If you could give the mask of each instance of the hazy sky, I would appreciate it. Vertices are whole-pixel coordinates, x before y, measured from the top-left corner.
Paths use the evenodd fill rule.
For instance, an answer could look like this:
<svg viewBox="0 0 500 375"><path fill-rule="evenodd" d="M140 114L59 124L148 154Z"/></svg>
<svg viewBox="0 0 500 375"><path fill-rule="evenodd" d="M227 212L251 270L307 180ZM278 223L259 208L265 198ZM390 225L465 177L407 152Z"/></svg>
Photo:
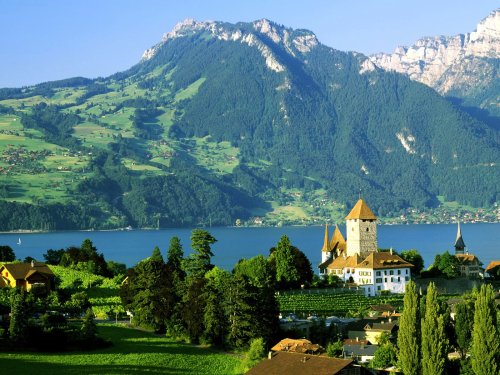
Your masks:
<svg viewBox="0 0 500 375"><path fill-rule="evenodd" d="M176 23L186 18L193 18L197 20L217 20L230 22L247 21L266 18L289 27L308 29L314 32L322 43L340 50L351 50L369 54L382 51L391 53L397 45L408 45L423 36L452 35L473 31L478 23L497 7L496 1L490 0L305 0L255 0L249 1L227 0L139 0L0 0L0 87L15 87L77 76L89 77L106 76L128 68L138 62L144 50L158 42L164 33L171 30Z"/></svg>

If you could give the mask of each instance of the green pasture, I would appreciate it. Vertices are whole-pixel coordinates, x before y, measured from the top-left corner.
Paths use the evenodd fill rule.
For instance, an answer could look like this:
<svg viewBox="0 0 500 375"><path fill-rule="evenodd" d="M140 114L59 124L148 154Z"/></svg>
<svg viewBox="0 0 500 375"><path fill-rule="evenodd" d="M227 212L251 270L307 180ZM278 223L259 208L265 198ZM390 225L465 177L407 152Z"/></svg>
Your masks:
<svg viewBox="0 0 500 375"><path fill-rule="evenodd" d="M233 169L239 164L239 149L235 147L231 146L230 142L225 141L221 142L212 142L210 136L202 138L194 138L195 143L195 147L190 150L190 155L196 159L198 164L211 171L217 174L227 174L232 173Z"/></svg>
<svg viewBox="0 0 500 375"><path fill-rule="evenodd" d="M23 107L23 106L28 107L32 107L43 102L47 102L47 99L39 95L35 96L29 97L28 98L18 99L10 99L2 100L0 101L0 105L6 106L7 107L11 107L15 109L19 109Z"/></svg>
<svg viewBox="0 0 500 375"><path fill-rule="evenodd" d="M205 77L202 77L197 80L184 89L177 92L175 96L175 101L177 102L184 99L188 99L197 94L199 87L203 84L206 79Z"/></svg>
<svg viewBox="0 0 500 375"><path fill-rule="evenodd" d="M240 360L233 356L209 349L176 342L166 337L121 326L111 325L98 325L98 332L100 336L111 341L113 345L108 348L87 352L49 353L18 352L0 353L0 361L5 372L20 375L28 374L49 375L63 374L67 375L94 374L104 375L165 374L237 374Z"/></svg>
<svg viewBox="0 0 500 375"><path fill-rule="evenodd" d="M8 201L25 202L23 203L49 202L53 203L58 202L68 202L72 200L72 191L76 185L77 181L75 177L75 173L62 171L45 172L42 179L41 175L24 173L25 174L13 174L6 176L1 176L0 181L9 184L9 197L4 199Z"/></svg>
<svg viewBox="0 0 500 375"><path fill-rule="evenodd" d="M4 132L7 131L18 132L23 130L23 127L20 120L19 116L13 115L0 115L0 131Z"/></svg>

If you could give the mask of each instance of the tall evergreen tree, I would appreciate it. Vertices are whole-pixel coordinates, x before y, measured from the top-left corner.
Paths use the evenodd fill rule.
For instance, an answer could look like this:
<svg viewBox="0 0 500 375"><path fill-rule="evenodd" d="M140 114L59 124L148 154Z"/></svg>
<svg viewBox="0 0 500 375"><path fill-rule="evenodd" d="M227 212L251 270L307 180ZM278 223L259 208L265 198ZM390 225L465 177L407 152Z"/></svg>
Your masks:
<svg viewBox="0 0 500 375"><path fill-rule="evenodd" d="M182 325L182 298L184 291L184 283L186 274L182 266L184 254L183 253L182 246L178 237L173 237L171 240L167 255L166 272L170 287L166 294L166 300L167 310L166 314L167 320L167 328L169 333L173 335L178 335Z"/></svg>
<svg viewBox="0 0 500 375"><path fill-rule="evenodd" d="M208 342L217 346L225 346L225 338L229 324L227 313L228 312L226 296L228 295L229 287L231 276L227 271L222 270L217 267L215 267L205 275L206 282L205 291L205 305L203 321L205 330L204 337Z"/></svg>
<svg viewBox="0 0 500 375"><path fill-rule="evenodd" d="M455 329L456 339L462 359L464 359L466 354L470 348L473 328L474 318L474 306L473 301L471 301L464 299L456 306L455 325Z"/></svg>
<svg viewBox="0 0 500 375"><path fill-rule="evenodd" d="M187 273L192 276L199 277L204 277L205 273L211 270L214 267L211 263L211 257L214 255L211 249L211 245L218 241L207 231L200 229L194 229L191 234L191 246L194 252L187 260L186 265Z"/></svg>
<svg viewBox="0 0 500 375"><path fill-rule="evenodd" d="M151 256L136 265L133 273L129 279L129 294L132 300L129 306L134 314L134 320L137 324L153 328L157 331L163 331L165 327L165 321L169 307L167 304L167 296L171 287L170 281L167 275L165 265L159 249L156 246Z"/></svg>
<svg viewBox="0 0 500 375"><path fill-rule="evenodd" d="M405 375L418 375L420 372L420 323L419 304L415 281L410 281L406 286L404 298L404 307L402 316L400 320L397 343L399 348L398 359L399 366Z"/></svg>
<svg viewBox="0 0 500 375"><path fill-rule="evenodd" d="M494 299L494 293L491 285L482 285L477 297L475 304L474 321L472 336L471 359L473 371L477 375L481 375L498 374L500 370L500 340L497 323L497 318Z"/></svg>
<svg viewBox="0 0 500 375"><path fill-rule="evenodd" d="M183 302L182 316L189 338L192 343L198 343L203 334L205 329L204 322L204 316L206 304L206 296L205 292L206 280L204 277L195 277L191 276L186 281L186 286Z"/></svg>
<svg viewBox="0 0 500 375"><path fill-rule="evenodd" d="M256 321L260 318L256 316L256 308L260 301L258 301L256 288L249 282L247 276L236 274L233 279L230 295L229 328L229 340L232 345L238 348L245 347L252 338L260 337L255 330Z"/></svg>
<svg viewBox="0 0 500 375"><path fill-rule="evenodd" d="M422 320L421 332L422 334L422 375L439 375L444 374L445 363L447 356L447 348L448 344L445 332L445 324L443 315L440 313L439 302L437 298L437 291L435 285L431 282L428 287L425 306L425 314Z"/></svg>

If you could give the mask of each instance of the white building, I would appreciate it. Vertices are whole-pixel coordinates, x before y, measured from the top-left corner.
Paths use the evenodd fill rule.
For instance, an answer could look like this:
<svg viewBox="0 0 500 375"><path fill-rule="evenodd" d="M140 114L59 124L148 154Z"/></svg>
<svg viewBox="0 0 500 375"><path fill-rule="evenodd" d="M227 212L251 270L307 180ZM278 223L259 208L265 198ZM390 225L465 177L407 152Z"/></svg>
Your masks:
<svg viewBox="0 0 500 375"><path fill-rule="evenodd" d="M346 242L337 226L330 242L328 239L328 226L325 230L325 239L322 251L322 262L319 267L320 274L335 275L345 282L358 285L364 289L367 296L374 296L383 291L389 291L395 293L404 293L406 285L410 278L413 265L407 262L392 252L379 252L377 248L377 238L376 217L364 200L360 199L346 218L347 238Z"/></svg>

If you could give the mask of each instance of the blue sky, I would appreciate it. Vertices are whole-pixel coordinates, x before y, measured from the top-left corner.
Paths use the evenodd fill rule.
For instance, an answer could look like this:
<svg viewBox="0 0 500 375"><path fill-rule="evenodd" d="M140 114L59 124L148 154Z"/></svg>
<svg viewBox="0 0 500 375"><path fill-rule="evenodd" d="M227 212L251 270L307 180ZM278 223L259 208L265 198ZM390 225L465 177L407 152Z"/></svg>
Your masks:
<svg viewBox="0 0 500 375"><path fill-rule="evenodd" d="M0 0L0 87L16 87L76 76L95 77L109 75L128 68L139 61L143 51L158 42L164 33L171 30L176 23L186 18L194 18L198 20L217 20L229 22L248 21L266 18L289 27L309 29L314 32L322 43L340 50L351 50L369 54L376 52L392 52L397 45L408 45L423 36L444 35L454 35L474 30L477 23L497 7L493 0L466 0L462 1L440 0L422 0L418 1L400 0L259 0L247 1L207 0L203 1L187 0L168 1L150 0Z"/></svg>

